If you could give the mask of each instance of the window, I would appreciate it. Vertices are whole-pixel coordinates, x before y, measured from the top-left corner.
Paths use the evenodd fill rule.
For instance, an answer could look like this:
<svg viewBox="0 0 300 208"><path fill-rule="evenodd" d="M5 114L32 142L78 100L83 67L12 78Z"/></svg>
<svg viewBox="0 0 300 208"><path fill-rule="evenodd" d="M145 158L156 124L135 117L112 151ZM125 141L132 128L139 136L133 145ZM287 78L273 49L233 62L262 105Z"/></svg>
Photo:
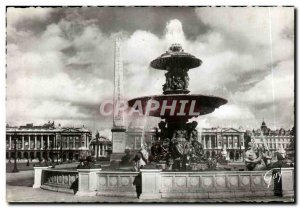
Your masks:
<svg viewBox="0 0 300 208"><path fill-rule="evenodd" d="M39 139L37 139L37 144L36 145L37 149L41 149L41 140Z"/></svg>
<svg viewBox="0 0 300 208"><path fill-rule="evenodd" d="M35 148L35 145L34 140L30 139L30 148L33 149Z"/></svg>
<svg viewBox="0 0 300 208"><path fill-rule="evenodd" d="M75 138L75 148L79 148L79 137L77 135Z"/></svg>
<svg viewBox="0 0 300 208"><path fill-rule="evenodd" d="M69 137L69 148L72 149L73 149L73 143L74 139L71 135L71 137Z"/></svg>
<svg viewBox="0 0 300 208"><path fill-rule="evenodd" d="M10 146L9 140L6 140L6 147L7 149L11 147Z"/></svg>
<svg viewBox="0 0 300 208"><path fill-rule="evenodd" d="M62 137L62 148L67 148L67 143L68 137Z"/></svg>
<svg viewBox="0 0 300 208"><path fill-rule="evenodd" d="M28 140L24 142L25 149L29 149L29 144Z"/></svg>
<svg viewBox="0 0 300 208"><path fill-rule="evenodd" d="M232 136L230 136L228 137L229 143L229 148L232 148L233 146Z"/></svg>
<svg viewBox="0 0 300 208"><path fill-rule="evenodd" d="M22 149L22 141L23 140L19 139L17 141L17 149Z"/></svg>

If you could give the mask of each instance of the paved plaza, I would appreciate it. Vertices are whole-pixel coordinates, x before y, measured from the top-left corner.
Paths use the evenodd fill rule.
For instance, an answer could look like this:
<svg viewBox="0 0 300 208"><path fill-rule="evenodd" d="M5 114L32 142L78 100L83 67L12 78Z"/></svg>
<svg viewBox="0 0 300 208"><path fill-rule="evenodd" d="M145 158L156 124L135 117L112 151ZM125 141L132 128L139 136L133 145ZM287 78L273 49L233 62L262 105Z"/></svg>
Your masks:
<svg viewBox="0 0 300 208"><path fill-rule="evenodd" d="M78 202L91 203L103 202L122 203L136 202L139 203L161 202L178 203L192 202L203 203L216 203L214 202L222 203L241 202L239 203L254 202L293 202L294 198L270 197L241 198L229 199L171 199L149 200L141 199L130 197L114 197L92 196L88 197L84 196L76 196L72 194L55 192L39 189L34 189L32 188L34 172L31 170L26 171L21 171L18 173L6 173L7 181L7 202L13 203L32 202L39 203L60 202L58 203L65 202L74 203Z"/></svg>

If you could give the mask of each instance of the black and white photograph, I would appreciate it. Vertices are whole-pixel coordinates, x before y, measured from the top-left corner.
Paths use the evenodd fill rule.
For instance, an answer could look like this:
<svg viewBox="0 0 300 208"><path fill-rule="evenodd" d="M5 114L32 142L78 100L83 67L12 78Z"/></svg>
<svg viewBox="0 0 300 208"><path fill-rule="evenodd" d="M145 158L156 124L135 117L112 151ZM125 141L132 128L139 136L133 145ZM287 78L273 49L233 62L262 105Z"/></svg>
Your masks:
<svg viewBox="0 0 300 208"><path fill-rule="evenodd" d="M295 163L296 111L295 28L296 10L295 6L150 6L6 6L5 98L6 172L6 203L127 203L187 203L191 204L200 203L218 204L223 203L271 203L294 204L296 200L296 167Z"/></svg>

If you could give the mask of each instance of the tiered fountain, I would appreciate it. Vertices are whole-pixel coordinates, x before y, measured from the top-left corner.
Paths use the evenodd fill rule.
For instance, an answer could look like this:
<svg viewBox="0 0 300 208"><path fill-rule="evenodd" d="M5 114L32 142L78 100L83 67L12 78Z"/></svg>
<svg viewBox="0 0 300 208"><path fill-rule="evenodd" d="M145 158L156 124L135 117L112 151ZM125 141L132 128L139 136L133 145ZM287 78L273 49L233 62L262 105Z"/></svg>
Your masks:
<svg viewBox="0 0 300 208"><path fill-rule="evenodd" d="M165 120L159 123L160 132L156 142L151 148L151 153L155 161L164 161L169 168L175 170L182 170L187 169L187 165L191 162L199 162L207 160L203 153L203 149L202 145L198 140L198 133L196 129L197 121L187 123L190 118L211 113L217 108L227 103L227 100L217 97L198 94L188 94L191 92L188 90L189 80L188 71L201 65L202 61L194 56L183 51L182 47L178 44L173 44L165 53L150 63L151 67L160 70L166 70L166 82L163 86L163 95L157 95L135 98L128 101L129 107L136 107L135 103L138 101L142 103L142 115L158 117Z"/></svg>

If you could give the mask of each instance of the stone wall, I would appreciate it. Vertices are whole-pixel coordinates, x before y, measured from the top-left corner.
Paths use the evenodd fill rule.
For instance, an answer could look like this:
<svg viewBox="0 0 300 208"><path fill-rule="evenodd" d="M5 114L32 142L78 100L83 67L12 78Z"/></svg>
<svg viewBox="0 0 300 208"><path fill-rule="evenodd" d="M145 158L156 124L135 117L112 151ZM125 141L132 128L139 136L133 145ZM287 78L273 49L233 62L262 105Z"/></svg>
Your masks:
<svg viewBox="0 0 300 208"><path fill-rule="evenodd" d="M127 172L103 171L100 169L79 169L75 171L56 170L48 168L43 168L37 167L35 170L35 183L33 187L46 189L54 191L75 193L81 196L93 196L97 195L106 196L122 196L135 197L139 196L142 199L177 198L228 198L266 196L270 196L274 195L274 181L272 175L272 170L268 171L222 171L200 172L163 172L157 169L143 169L139 172ZM295 182L294 181L294 168L283 168L278 171L276 179L279 179L282 196L294 197Z"/></svg>
<svg viewBox="0 0 300 208"><path fill-rule="evenodd" d="M68 170L60 170L46 169L42 171L41 184L41 188L44 189L61 192L74 193L78 190L78 173L75 169L74 171Z"/></svg>
<svg viewBox="0 0 300 208"><path fill-rule="evenodd" d="M249 196L268 196L273 195L273 182L271 173L267 173L266 171L227 171L223 172L161 172L161 186L160 191L163 198L171 198L175 197L188 198L227 198Z"/></svg>
<svg viewBox="0 0 300 208"><path fill-rule="evenodd" d="M97 195L110 196L132 196L136 197L137 193L136 192L136 187L134 184L134 182L140 183L139 178L137 178L139 173L137 172L108 172L102 171L97 173L97 184L96 189Z"/></svg>

